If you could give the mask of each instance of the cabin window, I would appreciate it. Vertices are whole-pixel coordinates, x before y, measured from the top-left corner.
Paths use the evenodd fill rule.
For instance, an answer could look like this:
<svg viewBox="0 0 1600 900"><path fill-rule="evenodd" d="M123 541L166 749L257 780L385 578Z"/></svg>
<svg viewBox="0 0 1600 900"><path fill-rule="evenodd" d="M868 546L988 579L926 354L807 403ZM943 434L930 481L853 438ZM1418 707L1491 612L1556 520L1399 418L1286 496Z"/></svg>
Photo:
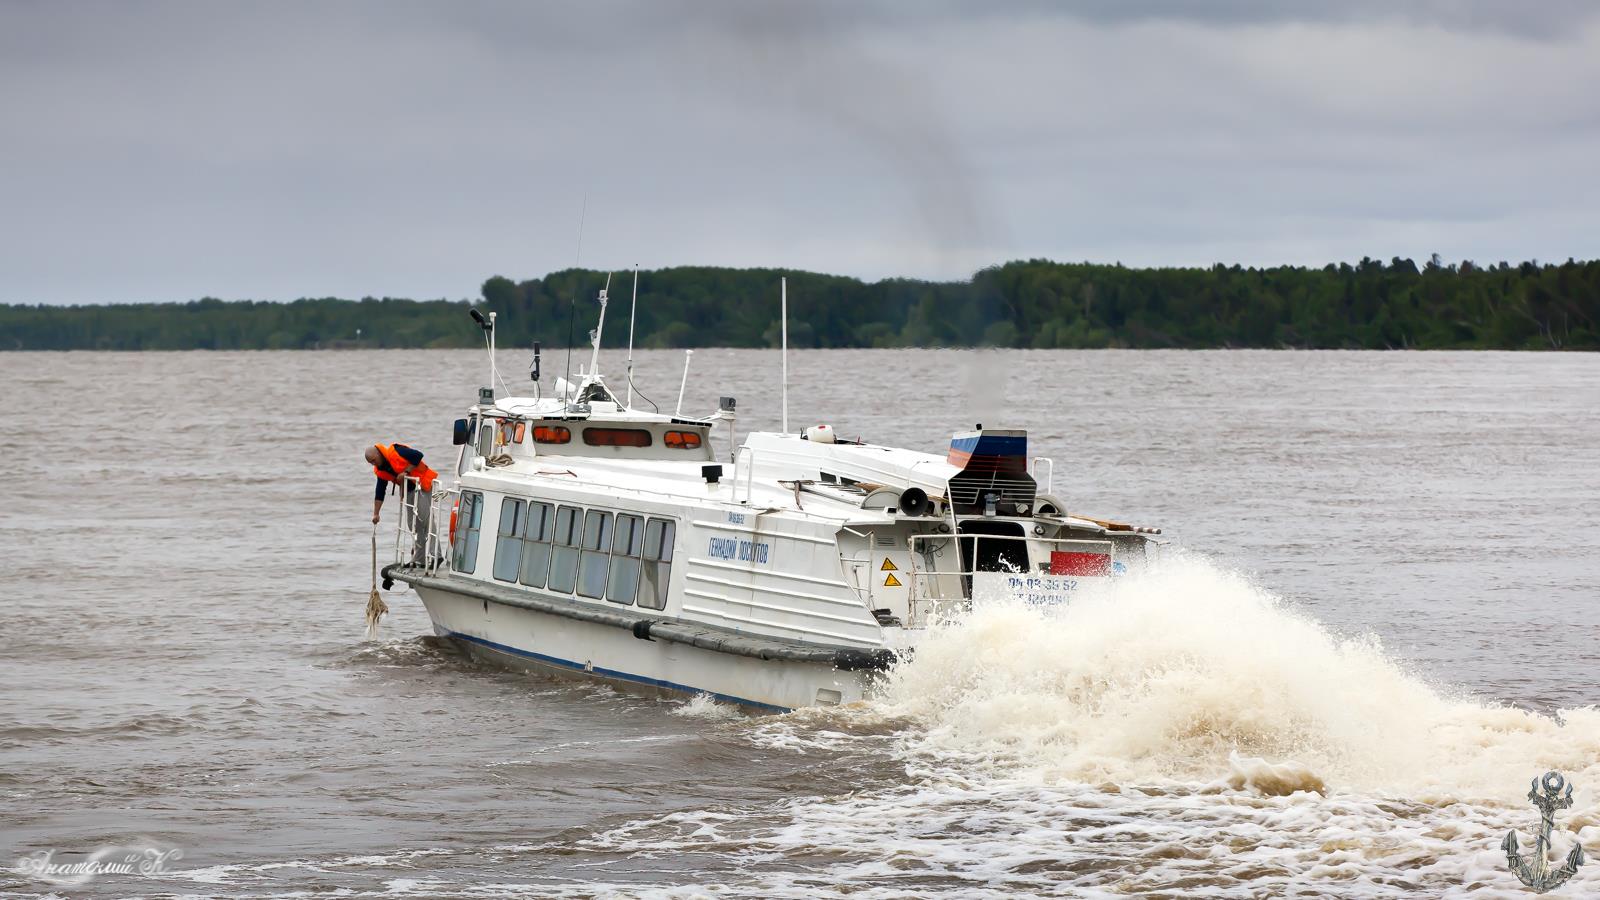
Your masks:
<svg viewBox="0 0 1600 900"><path fill-rule="evenodd" d="M552 552L548 586L550 590L562 593L572 593L575 587L578 565L578 541L581 529L582 510L562 505L557 509L554 532L552 538Z"/></svg>
<svg viewBox="0 0 1600 900"><path fill-rule="evenodd" d="M568 428L560 426L539 425L532 430L535 442L543 444L565 444L571 441L571 433Z"/></svg>
<svg viewBox="0 0 1600 900"><path fill-rule="evenodd" d="M479 429L478 455L487 458L493 455L494 443L494 426L485 421Z"/></svg>
<svg viewBox="0 0 1600 900"><path fill-rule="evenodd" d="M644 538L644 520L638 516L618 514L616 520L613 548L606 599L610 601L625 604L633 604L638 587Z"/></svg>
<svg viewBox="0 0 1600 900"><path fill-rule="evenodd" d="M505 419L497 419L499 436L498 443L501 446L506 446L514 442L514 438L516 431L516 423Z"/></svg>
<svg viewBox="0 0 1600 900"><path fill-rule="evenodd" d="M520 567L523 544L521 537L523 531L525 515L524 501L512 498L503 498L501 504L499 528L492 574L498 580L513 582L517 579Z"/></svg>
<svg viewBox="0 0 1600 900"><path fill-rule="evenodd" d="M521 584L542 588L546 585L551 559L551 538L554 523L553 509L550 504L530 501L527 505L520 575Z"/></svg>
<svg viewBox="0 0 1600 900"><path fill-rule="evenodd" d="M515 443L520 444L524 443L526 431L526 423L519 421L515 423L513 430L513 438Z"/></svg>
<svg viewBox="0 0 1600 900"><path fill-rule="evenodd" d="M589 509L583 525L582 548L577 593L581 596L598 599L604 596L611 546L612 530L611 513Z"/></svg>
<svg viewBox="0 0 1600 900"><path fill-rule="evenodd" d="M583 428L583 438L586 445L593 446L611 446L644 448L652 445L651 433L644 429L612 428L595 428Z"/></svg>
<svg viewBox="0 0 1600 900"><path fill-rule="evenodd" d="M474 572L479 540L482 509L482 495L477 492L464 491L460 494L453 548L452 568L456 571L469 574Z"/></svg>
<svg viewBox="0 0 1600 900"><path fill-rule="evenodd" d="M666 604L675 533L675 522L671 520L650 518L645 529L638 602L639 606L658 610L664 608Z"/></svg>
<svg viewBox="0 0 1600 900"><path fill-rule="evenodd" d="M685 449L695 449L702 446L702 438L699 432L670 430L665 432L663 442L668 448Z"/></svg>

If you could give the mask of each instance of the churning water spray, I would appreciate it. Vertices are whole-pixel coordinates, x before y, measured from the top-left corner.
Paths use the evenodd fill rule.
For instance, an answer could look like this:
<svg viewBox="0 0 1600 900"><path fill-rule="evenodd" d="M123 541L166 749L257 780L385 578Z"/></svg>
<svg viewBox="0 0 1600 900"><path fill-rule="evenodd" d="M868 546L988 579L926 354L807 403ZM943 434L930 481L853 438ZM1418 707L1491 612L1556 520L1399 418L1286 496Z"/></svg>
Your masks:
<svg viewBox="0 0 1600 900"><path fill-rule="evenodd" d="M1529 773L1560 768L1580 783L1600 788L1600 710L1567 710L1554 718L1459 697L1431 686L1388 656L1375 637L1340 638L1241 576L1194 555L1172 554L1149 572L1116 579L1055 610L1009 602L981 602L969 617L935 628L919 646L915 658L893 673L883 705L917 723L907 740L922 753L953 753L1003 771L1033 771L1049 779L1123 783L1165 779L1253 787L1269 794L1306 790L1352 790L1413 797L1490 798L1517 803Z"/></svg>

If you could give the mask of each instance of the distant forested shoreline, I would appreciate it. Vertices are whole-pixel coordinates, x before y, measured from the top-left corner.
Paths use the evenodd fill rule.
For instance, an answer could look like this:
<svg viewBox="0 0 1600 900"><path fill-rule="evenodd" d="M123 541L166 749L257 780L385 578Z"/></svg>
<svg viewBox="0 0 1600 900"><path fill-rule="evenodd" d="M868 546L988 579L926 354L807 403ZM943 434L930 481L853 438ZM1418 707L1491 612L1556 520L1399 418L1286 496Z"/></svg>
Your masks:
<svg viewBox="0 0 1600 900"><path fill-rule="evenodd" d="M1600 261L1444 264L1436 256L1419 266L1409 259L1307 267L1130 268L1119 265L1020 260L980 271L968 283L889 279L873 282L816 273L706 267L678 267L641 272L636 340L640 347L775 346L778 342L778 278L789 278L790 342L795 347L984 346L1058 348L1600 349ZM573 269L519 282L495 275L483 284L481 301L323 298L281 302L203 300L172 304L0 305L0 350L119 350L475 347L482 337L467 315L468 305L498 312L501 347L527 346L534 339L552 347L586 342L606 272ZM624 341L632 273L618 271L612 281L607 344ZM576 322L568 322L576 296Z"/></svg>

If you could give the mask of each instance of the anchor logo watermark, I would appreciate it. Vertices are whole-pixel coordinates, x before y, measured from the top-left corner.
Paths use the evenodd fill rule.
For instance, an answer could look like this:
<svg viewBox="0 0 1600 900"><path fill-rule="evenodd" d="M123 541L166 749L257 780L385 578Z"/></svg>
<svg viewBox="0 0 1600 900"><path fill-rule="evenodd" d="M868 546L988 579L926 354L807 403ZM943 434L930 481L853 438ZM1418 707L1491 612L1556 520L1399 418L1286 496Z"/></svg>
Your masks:
<svg viewBox="0 0 1600 900"><path fill-rule="evenodd" d="M1526 886L1541 894L1559 887L1568 881L1586 861L1581 843L1575 843L1561 868L1552 871L1548 858L1551 834L1555 827L1555 812L1572 806L1572 788L1558 772L1550 771L1541 778L1535 777L1527 797L1540 810L1541 818L1533 859L1525 860L1519 853L1518 842L1515 830L1509 831L1501 845L1506 854L1508 866Z"/></svg>

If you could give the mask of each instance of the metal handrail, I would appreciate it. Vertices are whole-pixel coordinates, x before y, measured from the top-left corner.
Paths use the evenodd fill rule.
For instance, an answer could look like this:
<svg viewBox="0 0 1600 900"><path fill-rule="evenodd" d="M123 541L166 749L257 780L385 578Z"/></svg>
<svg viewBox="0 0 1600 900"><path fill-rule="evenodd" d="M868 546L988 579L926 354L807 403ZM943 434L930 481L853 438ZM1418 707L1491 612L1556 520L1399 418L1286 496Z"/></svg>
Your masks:
<svg viewBox="0 0 1600 900"><path fill-rule="evenodd" d="M444 565L450 564L453 549L448 538L449 517L454 511L461 490L457 487L434 492L429 532L425 546L425 560L428 571L432 572Z"/></svg>
<svg viewBox="0 0 1600 900"><path fill-rule="evenodd" d="M1026 535L1006 535L956 532L952 533L912 534L908 538L913 545L918 541L946 540L962 538L973 538L986 540L999 540L1022 541L1040 544L1115 544L1109 537L1088 539L1080 538L1048 538Z"/></svg>
<svg viewBox="0 0 1600 900"><path fill-rule="evenodd" d="M395 533L395 540L393 550L393 561L397 563L409 562L409 553L415 537L414 528L414 516L415 508L413 484L417 485L420 491L420 480L410 476L403 476L397 484L400 501L400 508Z"/></svg>
<svg viewBox="0 0 1600 900"><path fill-rule="evenodd" d="M1030 477L1034 477L1037 485L1037 478L1036 471L1040 462L1048 463L1049 467L1049 473L1044 492L1047 493L1053 493L1053 485L1054 463L1052 458L1040 456L1036 456L1030 461L1029 470Z"/></svg>
<svg viewBox="0 0 1600 900"><path fill-rule="evenodd" d="M875 532L867 532L864 536L866 540L866 546L847 557L843 553L842 547L838 555L842 566L850 569L850 584L859 594L860 590L857 584L865 583L865 599L869 610L874 608L875 602L874 581L871 563L875 545ZM856 577L863 571L867 572L865 578ZM860 533L846 528L854 534L860 535Z"/></svg>
<svg viewBox="0 0 1600 900"><path fill-rule="evenodd" d="M927 571L913 569L907 576L914 579L918 578L951 576L1000 575L1024 578L1032 578L1052 574L1047 572L1012 571L998 570ZM1098 577L1096 576L1051 576L1055 577Z"/></svg>
<svg viewBox="0 0 1600 900"><path fill-rule="evenodd" d="M753 479L755 464L755 450L747 446L742 446L737 449L734 459L734 468L733 501L748 504L753 496ZM743 501L739 501L739 492L740 460L748 457L748 461L744 465L745 492Z"/></svg>
<svg viewBox="0 0 1600 900"><path fill-rule="evenodd" d="M918 563L927 553L918 551L918 541L945 541L964 538L971 539L1018 541L1051 547L1070 545L1114 549L1114 542L1107 537L1087 540L1080 538L1047 538L1024 535L962 534L958 532L939 534L915 534L910 536L910 555L907 585L909 610L913 620L918 618L923 604L971 601L971 577L980 574L993 574L1034 577L1040 573L1027 570L1012 572L989 570L955 570L923 569ZM960 580L954 585L945 585L955 589L953 596L924 597L928 589L939 584L932 580L942 577Z"/></svg>
<svg viewBox="0 0 1600 900"><path fill-rule="evenodd" d="M440 528L448 529L448 515L460 491L459 487L440 490L436 484L435 490L428 493L430 505L428 532L423 539L423 565L430 573L449 561L449 549L448 538L441 535ZM415 525L419 499L422 494L420 481L412 476L405 476L401 484L401 508L395 534L394 561L401 564L410 564L417 537Z"/></svg>

